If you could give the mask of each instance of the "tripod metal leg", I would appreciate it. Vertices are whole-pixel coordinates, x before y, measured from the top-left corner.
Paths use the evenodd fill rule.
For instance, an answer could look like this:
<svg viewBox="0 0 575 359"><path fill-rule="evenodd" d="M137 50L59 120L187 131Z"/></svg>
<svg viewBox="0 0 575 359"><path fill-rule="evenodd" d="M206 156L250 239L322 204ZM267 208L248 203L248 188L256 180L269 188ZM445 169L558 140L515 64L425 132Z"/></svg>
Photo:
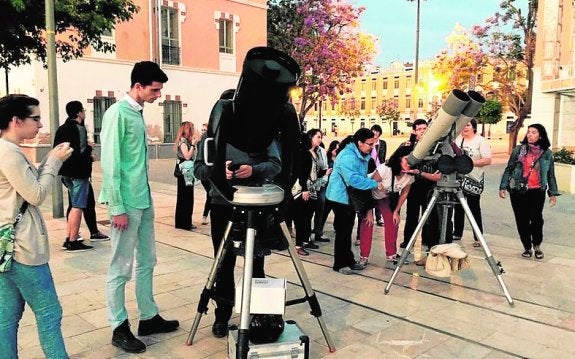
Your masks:
<svg viewBox="0 0 575 359"><path fill-rule="evenodd" d="M240 324L238 330L238 337L236 345L236 359L247 359L247 355L249 351L249 337L250 315L250 308L251 292L253 269L253 264L255 241L255 211L249 210L247 213L247 225L245 245L244 260L242 291L241 311L240 318Z"/></svg>
<svg viewBox="0 0 575 359"><path fill-rule="evenodd" d="M502 267L500 262L496 262L474 217L461 190L458 190L456 195L465 213L467 218L471 224L474 233L478 239L481 245L486 257L486 259L495 276L499 283L510 306L514 306L513 300L503 280L501 274L505 272Z"/></svg>
<svg viewBox="0 0 575 359"><path fill-rule="evenodd" d="M388 294L391 287L394 281L402 266L411 252L410 251L413 247L416 241L417 236L422 229L427 219L431 213L436 202L439 196L439 191L436 189L433 194L426 209L423 214L412 235L406 247L402 253L399 260L397 265L388 283L384 290L384 294Z"/></svg>
<svg viewBox="0 0 575 359"><path fill-rule="evenodd" d="M229 221L225 230L223 238L219 247L206 284L201 294L199 302L198 301L197 312L193 324L186 342L187 345L193 345L193 340L197 331L202 315L207 313L209 300L213 295L213 286L215 282L216 276L220 269L224 259L225 254L229 246L228 238L233 222Z"/></svg>
<svg viewBox="0 0 575 359"><path fill-rule="evenodd" d="M317 320L327 344L330 352L335 352L336 349L332 339L322 316L321 308L319 302L311 285L311 283L307 275L300 259L285 222L281 222L280 227L285 238L289 244L288 251L306 295L307 300L311 309L311 313Z"/></svg>

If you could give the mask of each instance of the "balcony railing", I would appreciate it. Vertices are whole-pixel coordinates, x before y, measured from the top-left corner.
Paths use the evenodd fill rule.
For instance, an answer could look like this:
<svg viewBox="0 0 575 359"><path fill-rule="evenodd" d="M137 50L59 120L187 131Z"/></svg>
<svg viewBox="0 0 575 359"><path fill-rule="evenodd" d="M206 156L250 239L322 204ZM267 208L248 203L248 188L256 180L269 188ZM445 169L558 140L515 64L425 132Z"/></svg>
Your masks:
<svg viewBox="0 0 575 359"><path fill-rule="evenodd" d="M171 46L167 45L162 45L162 62L166 64L180 65L180 47Z"/></svg>

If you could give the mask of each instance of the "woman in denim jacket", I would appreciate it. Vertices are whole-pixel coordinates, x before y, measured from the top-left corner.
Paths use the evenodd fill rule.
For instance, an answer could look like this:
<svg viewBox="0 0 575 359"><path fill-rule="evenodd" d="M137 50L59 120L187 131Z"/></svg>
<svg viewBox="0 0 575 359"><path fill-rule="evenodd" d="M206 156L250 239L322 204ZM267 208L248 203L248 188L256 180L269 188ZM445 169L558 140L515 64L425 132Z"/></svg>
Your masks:
<svg viewBox="0 0 575 359"><path fill-rule="evenodd" d="M543 259L544 255L540 248L543 238L543 226L544 222L542 214L545 198L545 191L547 190L550 206L554 206L559 194L554 171L554 163L549 140L545 128L539 124L533 124L528 127L527 133L520 145L516 146L512 153L501 179L499 196L506 199L506 191L510 192L510 198L519 235L524 248L523 257L529 259L533 255L532 248L536 259Z"/></svg>

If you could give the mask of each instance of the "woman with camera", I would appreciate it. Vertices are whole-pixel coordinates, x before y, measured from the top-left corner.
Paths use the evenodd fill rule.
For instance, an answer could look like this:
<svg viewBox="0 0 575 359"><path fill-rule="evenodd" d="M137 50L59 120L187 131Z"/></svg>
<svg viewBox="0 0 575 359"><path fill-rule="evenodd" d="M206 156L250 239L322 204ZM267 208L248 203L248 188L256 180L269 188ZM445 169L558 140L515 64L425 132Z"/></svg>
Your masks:
<svg viewBox="0 0 575 359"><path fill-rule="evenodd" d="M540 124L533 124L528 127L527 133L521 144L515 147L504 171L500 184L499 196L506 199L506 191L510 192L510 198L519 235L524 248L523 258L531 258L534 253L536 259L543 259L544 255L540 248L543 238L543 226L544 222L542 213L545 199L545 191L547 191L550 206L554 206L559 194L554 171L554 162L546 129Z"/></svg>
<svg viewBox="0 0 575 359"><path fill-rule="evenodd" d="M49 194L62 163L70 156L73 150L68 141L56 145L37 168L26 157L18 145L24 140L35 138L42 126L39 103L37 99L23 95L8 95L0 98L0 179L0 226L4 235L6 229L12 232L13 246L11 266L7 267L10 257L8 248L12 246L3 239L1 247L6 250L0 259L2 266L0 273L0 342L3 348L0 354L1 358L18 358L17 332L26 304L30 307L36 318L40 343L45 357L52 359L61 359L68 358L61 330L62 308L57 295L49 265L50 251L46 225L39 207ZM9 228L13 225L13 233ZM14 220L18 216L20 220Z"/></svg>

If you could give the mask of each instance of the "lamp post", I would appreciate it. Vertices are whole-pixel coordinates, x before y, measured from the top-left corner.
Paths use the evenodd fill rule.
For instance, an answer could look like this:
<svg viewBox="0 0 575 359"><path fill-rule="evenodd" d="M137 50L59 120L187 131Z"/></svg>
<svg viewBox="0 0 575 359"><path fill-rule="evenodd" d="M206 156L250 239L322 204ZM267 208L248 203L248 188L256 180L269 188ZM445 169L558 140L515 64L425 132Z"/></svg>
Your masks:
<svg viewBox="0 0 575 359"><path fill-rule="evenodd" d="M420 4L421 0L408 0L406 1L413 2L417 1L416 22L416 36L415 57L415 85L417 85L418 81L418 73L419 51L419 43L420 21Z"/></svg>

